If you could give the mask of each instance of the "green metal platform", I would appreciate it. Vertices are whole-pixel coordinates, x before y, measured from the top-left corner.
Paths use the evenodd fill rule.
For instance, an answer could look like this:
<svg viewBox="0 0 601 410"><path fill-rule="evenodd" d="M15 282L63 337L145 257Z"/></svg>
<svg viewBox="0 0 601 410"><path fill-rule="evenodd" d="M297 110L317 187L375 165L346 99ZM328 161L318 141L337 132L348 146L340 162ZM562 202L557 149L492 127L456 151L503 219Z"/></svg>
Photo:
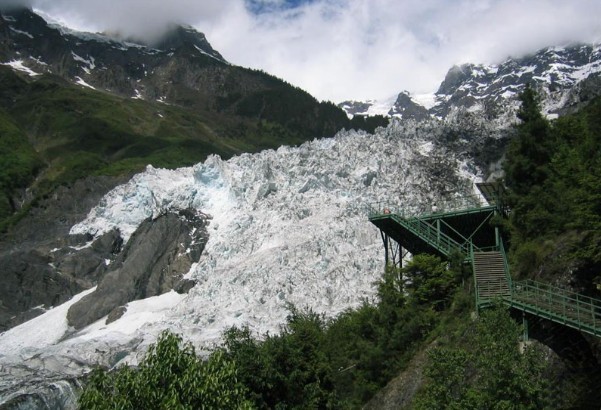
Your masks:
<svg viewBox="0 0 601 410"><path fill-rule="evenodd" d="M401 248L413 254L426 253L436 254L446 258L458 253L464 256L464 260L472 265L475 286L476 308L481 309L500 303L517 310L544 318L589 334L601 337L601 301L572 292L534 281L512 282L505 252L498 228L493 225L495 215L507 216L508 211L500 200L503 188L498 184L479 184L478 188L487 202L471 199L464 201L456 201L452 204L443 204L429 210L404 210L400 207L380 204L370 207L369 220L380 230L385 246L386 263L389 264L389 248L392 240ZM402 252L395 252L402 257Z"/></svg>

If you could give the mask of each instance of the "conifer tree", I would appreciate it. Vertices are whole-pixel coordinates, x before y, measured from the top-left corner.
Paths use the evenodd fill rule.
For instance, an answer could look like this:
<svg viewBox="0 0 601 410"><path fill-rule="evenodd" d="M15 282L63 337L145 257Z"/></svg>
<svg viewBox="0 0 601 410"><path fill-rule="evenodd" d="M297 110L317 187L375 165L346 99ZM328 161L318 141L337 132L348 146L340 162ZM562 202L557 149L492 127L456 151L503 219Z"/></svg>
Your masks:
<svg viewBox="0 0 601 410"><path fill-rule="evenodd" d="M521 195L525 194L535 185L539 185L544 182L548 173L547 166L550 159L549 149L552 145L550 127L548 122L541 113L537 93L528 85L520 96L521 106L516 116L522 121L517 127L517 135L512 141L510 146L507 160L505 164L506 184L514 193Z"/></svg>

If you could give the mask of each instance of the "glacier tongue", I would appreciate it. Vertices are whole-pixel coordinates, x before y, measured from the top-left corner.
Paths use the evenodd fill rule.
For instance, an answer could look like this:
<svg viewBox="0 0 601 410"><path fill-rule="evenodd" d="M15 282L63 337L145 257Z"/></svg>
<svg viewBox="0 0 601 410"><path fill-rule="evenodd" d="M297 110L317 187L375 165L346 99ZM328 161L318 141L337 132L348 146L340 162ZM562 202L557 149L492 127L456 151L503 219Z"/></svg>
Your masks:
<svg viewBox="0 0 601 410"><path fill-rule="evenodd" d="M367 205L380 201L414 207L434 202L442 191L471 191L477 175L465 168L464 161L435 141L426 129L412 128L394 121L387 129L378 129L374 135L344 130L333 138L312 141L297 147L283 147L254 154L244 154L224 161L213 155L197 166L173 170L156 169L152 167L107 194L82 222L73 227L71 232L97 235L117 227L126 240L143 220L173 209L195 208L211 217L208 242L202 256L187 275L197 283L186 296L161 295L152 303L131 302L123 318L107 325L102 320L46 348L43 353L30 350L15 352L6 350L6 333L0 336L0 367L17 364L34 367L44 358L51 357L71 370L96 363L113 364L130 348L129 361L135 362L143 351L140 347L152 342L161 330L168 328L207 348L219 341L222 331L233 325L247 325L258 335L276 332L285 321L289 303L332 316L375 296L373 284L383 270L382 243L377 229L368 222ZM19 326L21 334L26 336L28 323ZM113 352L113 358L106 358L107 350ZM154 303L145 316L143 310Z"/></svg>

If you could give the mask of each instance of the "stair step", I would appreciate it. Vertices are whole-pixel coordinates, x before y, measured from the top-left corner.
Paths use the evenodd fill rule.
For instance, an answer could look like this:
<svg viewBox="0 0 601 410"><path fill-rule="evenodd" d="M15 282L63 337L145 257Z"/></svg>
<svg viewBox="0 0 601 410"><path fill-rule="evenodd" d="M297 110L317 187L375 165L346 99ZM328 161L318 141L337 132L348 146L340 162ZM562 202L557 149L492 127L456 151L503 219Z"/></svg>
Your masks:
<svg viewBox="0 0 601 410"><path fill-rule="evenodd" d="M501 252L476 252L473 256L473 267L477 285L479 298L484 299L492 299L500 297L510 296L511 292L505 270L505 264Z"/></svg>

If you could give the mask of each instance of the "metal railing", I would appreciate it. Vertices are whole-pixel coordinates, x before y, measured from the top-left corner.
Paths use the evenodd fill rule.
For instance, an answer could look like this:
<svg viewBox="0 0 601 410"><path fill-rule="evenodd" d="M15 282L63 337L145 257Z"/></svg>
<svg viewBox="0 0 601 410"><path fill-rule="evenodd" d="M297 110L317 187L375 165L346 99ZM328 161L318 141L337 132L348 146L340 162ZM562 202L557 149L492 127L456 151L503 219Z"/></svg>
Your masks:
<svg viewBox="0 0 601 410"><path fill-rule="evenodd" d="M396 214L386 215L394 220L394 221L422 239L423 241L443 254L449 256L454 252L459 251L468 258L471 242L459 243L430 224L418 218L412 218L406 219Z"/></svg>
<svg viewBox="0 0 601 410"><path fill-rule="evenodd" d="M511 290L512 285L512 281L511 276L510 269L507 256L502 238L500 238L499 243L498 249L502 256L504 265L505 276Z"/></svg>
<svg viewBox="0 0 601 410"><path fill-rule="evenodd" d="M542 317L597 335L601 336L601 300L596 299L550 285L530 280L512 283L511 291L511 297L509 301L511 305Z"/></svg>
<svg viewBox="0 0 601 410"><path fill-rule="evenodd" d="M501 253L504 266L505 280L496 279L481 283L475 280L477 306L485 305L498 296L505 303L515 308L597 336L601 336L601 301L575 292L531 280L512 282L510 275L506 252L502 241L496 246L475 248L471 240L461 244L419 217L426 218L432 215L490 207L480 196L465 196L445 201L440 201L433 205L400 206L382 202L371 204L368 208L369 219L390 218L407 229L443 254L448 256L455 251L459 251L474 263L474 252L497 251ZM480 298L480 294L494 297ZM475 266L473 276L476 280Z"/></svg>
<svg viewBox="0 0 601 410"><path fill-rule="evenodd" d="M370 217L385 214L395 214L405 218L434 215L444 213L473 209L477 209L492 206L485 201L483 197L475 195L471 195L454 198L450 198L438 200L434 203L409 205L401 205L388 202L377 202L370 205L368 211Z"/></svg>

